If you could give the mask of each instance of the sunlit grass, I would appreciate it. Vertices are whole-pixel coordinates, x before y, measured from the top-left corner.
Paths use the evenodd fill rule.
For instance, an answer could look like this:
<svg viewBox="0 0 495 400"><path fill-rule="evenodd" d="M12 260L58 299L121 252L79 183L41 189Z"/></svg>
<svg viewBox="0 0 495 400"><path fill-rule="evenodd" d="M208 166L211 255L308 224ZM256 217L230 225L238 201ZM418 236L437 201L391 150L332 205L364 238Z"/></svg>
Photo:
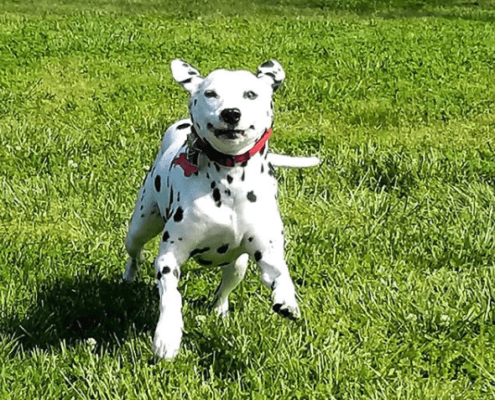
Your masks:
<svg viewBox="0 0 495 400"><path fill-rule="evenodd" d="M460 399L486 399L495 395L494 313L495 195L494 90L495 4L491 1L270 1L245 3L134 1L8 1L0 5L0 240L0 368L0 398L141 398ZM184 297L185 333L180 355L173 363L155 362L149 344L157 318L157 294L151 266L157 242L150 243L140 280L131 286L118 284L125 262L124 237L138 187L153 160L165 128L188 111L186 94L174 83L168 66L173 58L183 58L205 73L217 68L255 69L262 62L275 57L284 67L288 78L275 97L276 118L271 149L285 154L318 156L324 161L316 170L279 170L279 204L286 228L286 255L297 289L303 317L297 324L272 314L269 296L253 265L232 299L233 313L224 321L210 314L209 303L221 274L189 262L184 269L179 287Z"/></svg>

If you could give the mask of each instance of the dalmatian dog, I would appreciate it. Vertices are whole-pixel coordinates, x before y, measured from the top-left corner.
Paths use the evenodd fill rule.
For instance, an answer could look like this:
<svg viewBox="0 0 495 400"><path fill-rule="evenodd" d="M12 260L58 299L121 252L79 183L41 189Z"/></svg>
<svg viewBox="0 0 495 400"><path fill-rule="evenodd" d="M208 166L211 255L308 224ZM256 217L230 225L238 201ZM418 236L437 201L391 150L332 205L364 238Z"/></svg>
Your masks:
<svg viewBox="0 0 495 400"><path fill-rule="evenodd" d="M159 252L154 264L160 299L159 308L160 312L152 347L157 356L170 359L176 355L180 346L183 324L181 295L178 290L182 263L193 257L200 265L221 267L222 279L213 301L214 310L221 316L226 316L229 308L228 296L244 277L250 256L259 266L262 281L272 292L274 312L295 320L300 315L293 284L284 257L283 225L277 206L277 184L273 166L306 167L318 164L317 157L296 158L268 153L268 144L273 118L272 96L284 79L285 73L277 61L269 61L261 65L256 74L245 71L215 70L204 79L196 69L181 60L174 60L171 65L173 76L190 94L189 109L191 118L178 121L166 131L156 160L144 179L130 224L126 241L126 247L129 257L123 277L123 281L133 281L136 277L144 244L161 233Z"/></svg>

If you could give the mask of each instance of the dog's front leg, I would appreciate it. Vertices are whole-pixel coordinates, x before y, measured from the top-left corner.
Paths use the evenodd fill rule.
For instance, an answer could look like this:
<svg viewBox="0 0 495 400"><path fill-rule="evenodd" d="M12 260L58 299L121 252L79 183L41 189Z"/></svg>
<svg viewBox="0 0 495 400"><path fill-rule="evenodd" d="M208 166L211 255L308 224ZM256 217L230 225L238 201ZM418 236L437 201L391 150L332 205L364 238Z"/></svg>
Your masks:
<svg viewBox="0 0 495 400"><path fill-rule="evenodd" d="M183 323L182 314L182 299L178 289L178 284L180 273L180 266L175 255L171 252L163 251L161 247L159 256L155 259L155 268L160 299L160 314L153 341L153 351L158 356L167 359L171 359L176 355L179 350L182 334Z"/></svg>
<svg viewBox="0 0 495 400"><path fill-rule="evenodd" d="M295 288L289 273L288 267L284 259L283 244L283 237L281 236L265 241L257 240L253 242L250 253L257 263L261 271L261 278L264 284L272 290L273 310L281 315L291 319L295 319L299 317L300 313L295 294Z"/></svg>

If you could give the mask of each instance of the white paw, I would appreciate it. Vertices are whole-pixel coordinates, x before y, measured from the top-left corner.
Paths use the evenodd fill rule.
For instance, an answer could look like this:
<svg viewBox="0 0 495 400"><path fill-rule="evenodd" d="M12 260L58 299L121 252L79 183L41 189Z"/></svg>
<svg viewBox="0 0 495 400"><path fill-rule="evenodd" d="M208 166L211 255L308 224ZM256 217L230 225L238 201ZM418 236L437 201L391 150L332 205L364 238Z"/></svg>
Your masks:
<svg viewBox="0 0 495 400"><path fill-rule="evenodd" d="M138 272L138 261L135 259L130 258L127 262L125 271L121 279L121 282L134 282L137 276Z"/></svg>
<svg viewBox="0 0 495 400"><path fill-rule="evenodd" d="M174 358L178 354L180 346L182 334L181 330L175 332L159 330L157 327L153 341L152 348L153 351L158 357L170 360Z"/></svg>
<svg viewBox="0 0 495 400"><path fill-rule="evenodd" d="M291 305L289 305L285 303L277 303L273 305L273 310L279 314L290 319L295 320L299 318L300 316L300 312L299 308L297 304Z"/></svg>
<svg viewBox="0 0 495 400"><path fill-rule="evenodd" d="M288 282L284 285L277 282L277 284L273 292L273 310L279 314L285 317L292 319L296 319L300 317L300 312L295 296L295 291L292 282Z"/></svg>
<svg viewBox="0 0 495 400"><path fill-rule="evenodd" d="M218 315L225 318L226 317L228 316L229 306L228 299L226 299L223 303L219 304L215 304L214 309L214 310L217 314Z"/></svg>
<svg viewBox="0 0 495 400"><path fill-rule="evenodd" d="M135 277L130 274L126 271L123 275L120 281L121 282L127 282L131 283L135 281Z"/></svg>

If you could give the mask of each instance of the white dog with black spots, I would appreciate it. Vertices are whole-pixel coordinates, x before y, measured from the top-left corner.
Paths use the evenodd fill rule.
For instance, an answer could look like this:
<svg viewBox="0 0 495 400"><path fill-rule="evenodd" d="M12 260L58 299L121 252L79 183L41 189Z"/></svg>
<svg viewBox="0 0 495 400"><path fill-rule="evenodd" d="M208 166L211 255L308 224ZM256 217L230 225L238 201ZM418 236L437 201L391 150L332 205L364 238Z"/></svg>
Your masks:
<svg viewBox="0 0 495 400"><path fill-rule="evenodd" d="M166 131L157 157L140 190L126 240L126 249L130 256L122 280L133 281L137 274L142 251L146 242L161 233L160 249L155 261L155 269L160 298L160 314L153 341L153 350L157 356L169 359L176 355L180 346L183 325L182 312L182 299L178 289L181 265L192 256L200 265L221 267L223 273L221 283L216 291L213 306L218 315L226 316L229 308L228 296L244 277L250 256L260 268L262 281L273 293L273 310L282 315L294 319L300 316L294 288L284 256L283 224L277 206L277 184L273 166L305 167L319 164L317 157L296 158L268 153L268 144L273 118L272 94L280 85L286 75L277 61L269 61L261 65L257 72L217 70L203 78L197 70L181 60L176 60L171 63L173 76L191 95L189 104L190 118L176 122Z"/></svg>

